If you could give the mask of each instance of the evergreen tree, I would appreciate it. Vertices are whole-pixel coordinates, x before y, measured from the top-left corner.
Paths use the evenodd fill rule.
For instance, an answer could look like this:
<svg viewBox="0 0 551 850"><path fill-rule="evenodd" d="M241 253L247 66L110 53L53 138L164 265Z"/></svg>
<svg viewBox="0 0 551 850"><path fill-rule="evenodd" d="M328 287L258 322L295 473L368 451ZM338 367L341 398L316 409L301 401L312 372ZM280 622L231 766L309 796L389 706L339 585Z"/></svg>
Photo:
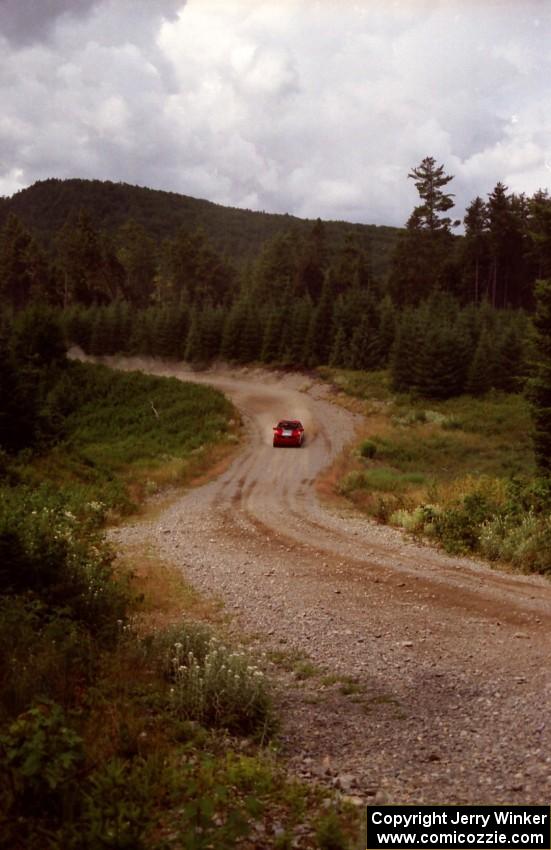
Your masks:
<svg viewBox="0 0 551 850"><path fill-rule="evenodd" d="M297 279L297 257L299 250L296 239L290 232L283 232L278 234L264 246L256 266L251 291L259 304L273 303L278 304L288 303L299 283Z"/></svg>
<svg viewBox="0 0 551 850"><path fill-rule="evenodd" d="M245 320L246 312L246 303L241 299L234 303L225 317L222 334L220 354L223 359L231 361L239 358L239 347L240 339Z"/></svg>
<svg viewBox="0 0 551 850"><path fill-rule="evenodd" d="M37 412L36 398L32 385L25 390L25 385L18 370L7 339L0 337L0 450L8 452L16 452L34 443L37 430Z"/></svg>
<svg viewBox="0 0 551 850"><path fill-rule="evenodd" d="M534 424L534 445L537 465L542 476L551 477L551 279L538 281L535 288L536 308L534 319L534 325L536 333L536 357L534 373L530 383L530 393Z"/></svg>
<svg viewBox="0 0 551 850"><path fill-rule="evenodd" d="M18 311L28 303L33 282L29 262L29 254L32 244L32 238L30 234L17 217L13 215L9 215L0 233L0 295L3 304L7 304Z"/></svg>
<svg viewBox="0 0 551 850"><path fill-rule="evenodd" d="M246 308L239 345L239 361L245 363L254 361L259 358L262 344L262 327L259 321L258 313L253 301L249 301L246 305Z"/></svg>
<svg viewBox="0 0 551 850"><path fill-rule="evenodd" d="M224 312L222 307L217 308L210 304L206 304L203 308L201 320L201 350L203 359L207 362L210 362L218 356L221 348L221 344L224 322Z"/></svg>
<svg viewBox="0 0 551 850"><path fill-rule="evenodd" d="M463 260L464 268L463 275L467 290L467 300L473 300L476 304L481 300L483 293L487 296L488 252L487 208L482 199L477 196L467 209L464 219L465 231L465 237L463 251Z"/></svg>
<svg viewBox="0 0 551 850"><path fill-rule="evenodd" d="M389 281L389 292L396 303L402 305L418 303L439 287L446 287L449 274L449 255L453 248L452 225L451 219L443 214L453 207L453 195L442 190L453 178L449 175L445 175L443 166L437 166L433 157L427 157L408 176L413 179L423 204L416 206L407 223L405 232L401 237L395 249Z"/></svg>
<svg viewBox="0 0 551 850"><path fill-rule="evenodd" d="M466 362L467 348L466 341L459 328L445 321L435 323L427 329L417 361L416 376L416 388L422 395L437 399L445 399L460 394L464 387L466 376Z"/></svg>
<svg viewBox="0 0 551 850"><path fill-rule="evenodd" d="M504 333L498 345L498 353L496 366L495 385L497 389L512 393L520 391L524 372L525 355L523 339L516 325L511 325Z"/></svg>
<svg viewBox="0 0 551 850"><path fill-rule="evenodd" d="M419 310L405 309L401 315L390 357L390 368L391 382L393 389L399 392L409 392L415 387L418 358L425 332L424 318Z"/></svg>
<svg viewBox="0 0 551 850"><path fill-rule="evenodd" d="M368 259L361 247L356 233L348 230L345 235L339 251L332 265L332 271L333 291L336 295L347 292L350 288L354 288L359 291L364 291L368 289L370 282Z"/></svg>
<svg viewBox="0 0 551 850"><path fill-rule="evenodd" d="M383 299L379 307L379 345L382 367L388 364L396 332L396 311L388 294Z"/></svg>
<svg viewBox="0 0 551 850"><path fill-rule="evenodd" d="M418 192L423 203L414 209L417 215L419 229L428 232L433 236L439 233L449 233L452 222L450 218L442 215L454 206L453 194L443 192L444 187L452 180L453 176L444 174L444 165L437 166L433 157L425 157L418 167L413 169L408 177L414 180Z"/></svg>
<svg viewBox="0 0 551 850"><path fill-rule="evenodd" d="M288 329L285 335L284 359L289 363L297 365L304 365L304 349L313 310L313 305L310 297L305 297L294 302L290 310L289 323Z"/></svg>
<svg viewBox="0 0 551 850"><path fill-rule="evenodd" d="M184 360L188 362L200 362L203 360L202 343L202 336L201 317L198 308L194 308L191 313L189 331L187 336L186 345L184 352Z"/></svg>
<svg viewBox="0 0 551 850"><path fill-rule="evenodd" d="M71 303L94 304L107 304L112 300L123 295L124 271L116 257L113 245L107 236L99 234L86 211L80 210L76 216L70 216L57 236L57 258L62 284L62 302L65 308Z"/></svg>
<svg viewBox="0 0 551 850"><path fill-rule="evenodd" d="M95 318L92 326L92 330L90 342L90 355L98 356L114 354L116 349L114 337L114 326L107 308L103 307L99 307L95 312Z"/></svg>
<svg viewBox="0 0 551 850"><path fill-rule="evenodd" d="M351 338L347 360L350 364L350 368L365 370L375 369L381 366L382 360L381 342L379 336L379 317L376 302L369 295L365 300L364 306Z"/></svg>
<svg viewBox="0 0 551 850"><path fill-rule="evenodd" d="M319 300L323 285L325 271L327 267L327 248L325 226L318 217L298 254L295 273L297 282L296 288L300 294L308 294L315 303Z"/></svg>
<svg viewBox="0 0 551 850"><path fill-rule="evenodd" d="M160 265L160 291L159 296L162 301L170 300L190 305L202 306L207 303L218 305L224 303L229 295L233 278L233 270L226 266L209 241L204 231L200 228L191 233L182 228L173 239L163 242Z"/></svg>
<svg viewBox="0 0 551 850"><path fill-rule="evenodd" d="M494 387L496 383L497 361L497 354L494 342L487 331L483 329L469 367L465 387L465 391L470 394L475 396L484 394Z"/></svg>
<svg viewBox="0 0 551 850"><path fill-rule="evenodd" d="M333 328L333 292L331 275L327 272L319 302L313 311L304 345L303 361L310 366L328 363L332 346Z"/></svg>
<svg viewBox="0 0 551 850"><path fill-rule="evenodd" d="M156 274L156 256L155 245L143 226L129 219L120 229L118 235L118 247L117 255L125 274L124 290L129 301L139 307L146 307L150 302L153 294Z"/></svg>
<svg viewBox="0 0 551 850"><path fill-rule="evenodd" d="M526 251L526 258L530 265L530 270L532 274L532 279L547 279L551 277L551 199L547 191L539 191L528 201L528 213L526 225L527 242ZM532 307L531 298L526 305Z"/></svg>
<svg viewBox="0 0 551 850"><path fill-rule="evenodd" d="M42 305L33 305L18 314L14 321L11 338L11 345L16 364L28 368L59 367L65 363L66 353L66 345L61 325L57 315L52 309Z"/></svg>
<svg viewBox="0 0 551 850"><path fill-rule="evenodd" d="M507 187L499 181L493 191L489 194L487 207L488 216L490 259L489 297L493 307L506 305L506 286L507 264L509 249L508 242L511 237L513 226L513 219L511 209L511 200L507 193Z"/></svg>
<svg viewBox="0 0 551 850"><path fill-rule="evenodd" d="M280 360L280 356L282 349L282 339L285 320L285 311L274 306L269 313L265 325L261 353L261 360L268 363Z"/></svg>
<svg viewBox="0 0 551 850"><path fill-rule="evenodd" d="M349 366L349 362L347 356L347 340L345 331L342 325L337 328L330 354L329 361L329 365L333 367L340 367L345 368Z"/></svg>

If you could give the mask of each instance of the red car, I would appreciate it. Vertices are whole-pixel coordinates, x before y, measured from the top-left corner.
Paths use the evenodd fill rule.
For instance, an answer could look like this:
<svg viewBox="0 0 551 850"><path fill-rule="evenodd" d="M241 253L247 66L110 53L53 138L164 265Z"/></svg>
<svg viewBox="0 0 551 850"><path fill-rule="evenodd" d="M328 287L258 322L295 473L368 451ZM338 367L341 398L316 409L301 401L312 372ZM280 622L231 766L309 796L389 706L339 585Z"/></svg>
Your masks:
<svg viewBox="0 0 551 850"><path fill-rule="evenodd" d="M274 426L273 447L290 446L301 447L304 437L304 428L302 424L299 420L280 420L276 426Z"/></svg>

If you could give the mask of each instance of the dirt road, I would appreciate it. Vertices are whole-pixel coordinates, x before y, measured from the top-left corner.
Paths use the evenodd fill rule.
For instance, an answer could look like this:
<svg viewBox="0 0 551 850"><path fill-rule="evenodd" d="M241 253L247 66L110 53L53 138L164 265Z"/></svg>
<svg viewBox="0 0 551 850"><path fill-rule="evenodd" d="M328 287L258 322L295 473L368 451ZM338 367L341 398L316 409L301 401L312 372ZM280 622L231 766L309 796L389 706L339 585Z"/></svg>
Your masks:
<svg viewBox="0 0 551 850"><path fill-rule="evenodd" d="M314 480L352 437L358 421L354 415L329 402L327 388L302 376L226 370L197 374L152 362L121 360L116 365L210 383L224 391L241 411L245 424L244 447L230 467L216 480L182 495L156 518L115 529L114 538L122 546L148 541L166 559L178 564L195 587L223 599L237 626L260 649L269 649L288 665L302 652L313 663L279 675L283 748L295 772L330 782L358 799L406 803L550 803L551 793L551 584L540 577L510 576L469 560L452 558L412 542L349 511L321 507L315 495ZM302 449L272 449L272 424L281 416L303 419L307 439Z"/></svg>

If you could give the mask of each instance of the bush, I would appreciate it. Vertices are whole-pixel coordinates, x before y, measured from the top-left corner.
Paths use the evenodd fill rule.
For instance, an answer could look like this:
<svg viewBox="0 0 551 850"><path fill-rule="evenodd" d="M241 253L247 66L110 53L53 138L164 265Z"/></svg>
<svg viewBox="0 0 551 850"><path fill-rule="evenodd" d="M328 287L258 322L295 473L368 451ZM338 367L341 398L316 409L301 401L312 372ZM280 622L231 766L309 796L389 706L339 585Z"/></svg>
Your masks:
<svg viewBox="0 0 551 850"><path fill-rule="evenodd" d="M377 451L377 447L376 443L371 440L366 440L361 443L359 451L361 456L365 458L371 458L375 457Z"/></svg>
<svg viewBox="0 0 551 850"><path fill-rule="evenodd" d="M49 611L40 601L21 598L0 598L0 641L3 651L0 657L0 679L2 686L0 693L0 720L16 716L23 711L36 699L51 699L67 707L72 703L78 690L90 681L94 668L94 648L90 635L81 623L72 621L66 616Z"/></svg>
<svg viewBox="0 0 551 850"><path fill-rule="evenodd" d="M480 528L483 522L491 518L495 511L495 506L491 504L485 495L477 491L464 497L463 501L442 511L434 518L435 531L447 551L453 554L475 551L478 546Z"/></svg>
<svg viewBox="0 0 551 850"><path fill-rule="evenodd" d="M225 728L234 733L247 734L272 731L271 703L262 671L252 665L243 652L229 650L214 637L208 635L204 629L186 625L170 632L171 644L166 648L163 660L163 668L171 683L170 694L170 704L175 713L184 718L198 721L207 725Z"/></svg>
<svg viewBox="0 0 551 850"><path fill-rule="evenodd" d="M93 633L107 638L116 634L117 620L124 618L129 599L126 587L115 578L112 568L113 555L94 527L101 512L101 505L89 505L89 513L80 520L61 499L52 495L46 490L33 493L23 488L12 490L5 488L0 491L0 594L4 596L22 596L38 600L52 611L61 611L70 619L82 622Z"/></svg>
<svg viewBox="0 0 551 850"><path fill-rule="evenodd" d="M541 573L551 573L551 518L538 516L531 511L519 520L511 515L499 515L484 523L480 531L480 548L484 555L492 560L504 560L522 568Z"/></svg>
<svg viewBox="0 0 551 850"><path fill-rule="evenodd" d="M14 819L47 816L51 823L60 823L64 814L72 804L75 796L75 781L80 767L84 759L83 740L68 726L62 709L54 703L43 703L30 709L15 720L4 734L0 736L0 771L3 781L0 785L4 790L2 797L2 809Z"/></svg>

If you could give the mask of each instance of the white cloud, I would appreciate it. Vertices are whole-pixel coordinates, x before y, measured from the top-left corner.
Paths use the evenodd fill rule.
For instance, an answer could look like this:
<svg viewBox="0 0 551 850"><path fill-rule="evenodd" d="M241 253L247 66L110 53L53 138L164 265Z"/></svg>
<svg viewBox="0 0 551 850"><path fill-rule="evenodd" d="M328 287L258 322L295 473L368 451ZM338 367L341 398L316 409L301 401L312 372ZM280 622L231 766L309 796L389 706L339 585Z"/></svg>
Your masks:
<svg viewBox="0 0 551 850"><path fill-rule="evenodd" d="M544 0L529 0L521 8L511 2L431 0L340 2L333 0L189 0L185 6L176 0L152 4L144 0L83 0L72 9L68 2L50 0L50 12L25 33L22 17L9 2L3 13L11 13L0 64L3 113L0 122L0 191L7 193L46 176L79 176L122 180L181 192L229 204L302 215L396 224L404 224L417 197L407 172L426 155L432 155L453 174L458 218L475 194L486 195L500 178L515 191L532 192L550 182L551 145L549 100L551 8Z"/></svg>

